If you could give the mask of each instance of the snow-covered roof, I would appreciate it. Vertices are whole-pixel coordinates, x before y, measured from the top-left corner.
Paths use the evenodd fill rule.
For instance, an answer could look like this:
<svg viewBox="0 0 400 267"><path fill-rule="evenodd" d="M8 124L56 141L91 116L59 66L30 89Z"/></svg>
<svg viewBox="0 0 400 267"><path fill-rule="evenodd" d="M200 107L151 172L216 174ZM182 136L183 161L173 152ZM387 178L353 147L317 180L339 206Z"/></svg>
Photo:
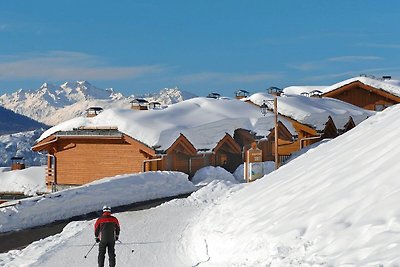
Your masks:
<svg viewBox="0 0 400 267"><path fill-rule="evenodd" d="M284 94L289 95L299 95L303 93L310 93L315 90L322 91L320 92L326 93L337 89L348 84L355 82L360 82L364 84L384 91L396 96L400 97L400 80L388 79L373 78L369 77L359 76L358 77L354 77L337 83L330 86L290 86L283 89Z"/></svg>
<svg viewBox="0 0 400 267"><path fill-rule="evenodd" d="M289 95L299 95L303 93L309 93L316 90L321 91L328 86L290 86L283 89L284 94Z"/></svg>
<svg viewBox="0 0 400 267"><path fill-rule="evenodd" d="M335 90L341 87L354 82L360 82L364 84L375 88L380 89L393 95L400 97L400 81L398 80L393 80L379 79L367 77L363 77L359 76L361 77L354 77L327 87L321 90L325 93Z"/></svg>
<svg viewBox="0 0 400 267"><path fill-rule="evenodd" d="M348 122L350 115L356 124L357 124L374 114L374 112L366 110L345 102L331 98L312 98L299 95L284 95L282 96L278 96L278 113L289 117L301 123L309 125L319 131L323 130L327 121L328 121L329 115L333 120L337 128L340 129ZM264 100L273 100L274 96L267 93L256 93L245 99L242 99L242 101L248 100L257 105L261 105ZM273 109L273 104L269 102L265 103Z"/></svg>
<svg viewBox="0 0 400 267"><path fill-rule="evenodd" d="M200 97L191 99L175 104L171 105L164 109L158 110L150 110L142 111L127 109L109 109L92 118L80 117L75 118L57 125L44 132L38 140L39 141L59 131L70 131L76 128L82 127L117 127L119 131L142 142L150 147L157 147L158 150L167 150L179 136L181 134L186 136L196 149L208 150L212 150L225 135L227 133L233 136L235 130L240 128L252 131L257 135L262 136L267 136L274 127L274 118L272 113L268 114L264 117L257 106L251 105L235 99L217 99ZM290 122L283 118L279 118L292 134L297 134Z"/></svg>

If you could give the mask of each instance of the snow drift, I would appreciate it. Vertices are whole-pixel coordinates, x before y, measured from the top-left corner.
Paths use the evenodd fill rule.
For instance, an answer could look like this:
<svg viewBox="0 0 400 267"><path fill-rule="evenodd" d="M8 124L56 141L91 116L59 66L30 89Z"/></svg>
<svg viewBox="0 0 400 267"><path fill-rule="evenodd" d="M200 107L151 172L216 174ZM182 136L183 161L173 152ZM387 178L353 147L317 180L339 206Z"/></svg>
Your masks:
<svg viewBox="0 0 400 267"><path fill-rule="evenodd" d="M208 261L208 266L229 266L233 265L254 266L297 266L301 265L356 266L378 265L383 266L394 266L400 264L399 248L400 238L400 210L397 205L400 201L400 182L398 175L400 168L398 161L400 154L400 139L396 138L400 133L400 106L397 105L370 118L349 132L304 154L276 171L244 188L203 214L191 232L196 251Z"/></svg>

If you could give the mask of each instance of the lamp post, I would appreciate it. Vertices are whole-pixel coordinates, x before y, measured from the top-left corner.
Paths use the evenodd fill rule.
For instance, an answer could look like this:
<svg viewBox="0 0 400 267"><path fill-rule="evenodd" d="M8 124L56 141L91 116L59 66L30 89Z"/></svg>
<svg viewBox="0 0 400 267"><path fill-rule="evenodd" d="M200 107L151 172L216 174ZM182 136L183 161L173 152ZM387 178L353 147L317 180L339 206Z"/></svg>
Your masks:
<svg viewBox="0 0 400 267"><path fill-rule="evenodd" d="M277 102L277 98L278 97L274 96L274 100L264 100L262 105L260 106L261 110L261 112L264 116L266 115L268 111L268 107L266 103L268 101L273 101L274 105L274 129L275 149L274 147L275 155L275 169L278 169L279 167L278 145L278 121Z"/></svg>

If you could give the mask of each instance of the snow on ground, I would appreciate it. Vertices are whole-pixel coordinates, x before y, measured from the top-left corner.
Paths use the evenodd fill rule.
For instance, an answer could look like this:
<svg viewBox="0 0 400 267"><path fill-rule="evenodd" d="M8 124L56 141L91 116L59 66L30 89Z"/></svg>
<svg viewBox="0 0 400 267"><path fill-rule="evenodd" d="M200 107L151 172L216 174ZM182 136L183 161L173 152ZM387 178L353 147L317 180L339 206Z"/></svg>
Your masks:
<svg viewBox="0 0 400 267"><path fill-rule="evenodd" d="M397 161L400 156L400 141L397 137L400 133L400 106L398 105L374 116L347 133L306 153L276 171L244 188L202 215L193 229L192 236L197 245L198 254L204 253L204 244L206 239L209 260L207 266L229 266L233 265L250 266L312 266L316 265L335 266L398 266L400 262L399 246L400 242L400 211L398 207L400 200L400 182L398 175L400 168Z"/></svg>
<svg viewBox="0 0 400 267"><path fill-rule="evenodd" d="M174 200L152 209L114 214L120 220L121 230L120 238L123 244L117 243L116 247L117 259L117 266L194 266L202 260L190 251L190 241L185 236L186 229L190 229L196 223L201 211L207 206L216 204L230 194L244 186L244 185L233 185L228 181L214 182L194 193L188 198ZM94 235L93 231L95 220L87 221L73 222L67 225L61 233L33 243L23 250L16 250L0 254L0 266L56 266L60 267L83 266L97 266L97 245L85 260L84 256L94 243Z"/></svg>
<svg viewBox="0 0 400 267"><path fill-rule="evenodd" d="M32 167L21 170L16 170L12 171L8 168L0 168L0 175L1 185L0 189L1 193L24 193L25 195L32 196L38 193L48 192L45 185L45 166L38 166L36 167Z"/></svg>
<svg viewBox="0 0 400 267"><path fill-rule="evenodd" d="M200 169L196 172L191 181L196 185L200 186L208 184L213 181L218 180L228 181L233 183L237 183L237 182L234 176L223 168L218 166L217 167L209 166Z"/></svg>
<svg viewBox="0 0 400 267"><path fill-rule="evenodd" d="M359 126L329 142L320 145L259 180L249 184L233 184L227 181L212 182L185 199L171 201L158 207L147 210L117 214L122 226L121 237L123 244L117 245L117 261L120 266L400 266L399 246L400 242L400 182L398 175L400 168L397 161L400 156L400 106L396 105L362 122ZM12 251L0 255L0 266L96 266L96 250L91 252L87 259L82 258L93 243L93 230L94 220L70 223L62 233L33 243L22 251Z"/></svg>
<svg viewBox="0 0 400 267"><path fill-rule="evenodd" d="M188 180L188 175L178 172L159 172L149 172L138 174L133 174L121 175L110 178L106 178L81 186L41 196L24 199L15 201L16 205L0 208L0 232L4 232L27 228L46 224L58 220L66 219L75 216L97 211L104 205L119 206L154 199L177 195L195 191L195 186ZM46 213L46 216L38 216L36 215Z"/></svg>

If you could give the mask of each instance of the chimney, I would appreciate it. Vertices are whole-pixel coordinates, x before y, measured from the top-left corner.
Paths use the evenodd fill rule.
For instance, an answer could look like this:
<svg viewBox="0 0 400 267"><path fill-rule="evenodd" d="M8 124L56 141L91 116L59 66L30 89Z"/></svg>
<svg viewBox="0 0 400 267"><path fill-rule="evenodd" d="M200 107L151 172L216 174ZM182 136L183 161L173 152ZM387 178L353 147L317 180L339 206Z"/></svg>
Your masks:
<svg viewBox="0 0 400 267"><path fill-rule="evenodd" d="M23 159L23 157L19 157L15 156L11 158L11 170L20 170L25 169L24 157Z"/></svg>
<svg viewBox="0 0 400 267"><path fill-rule="evenodd" d="M249 92L245 90L240 90L242 89L238 90L235 93L235 97L236 99L240 99L245 98L249 96Z"/></svg>
<svg viewBox="0 0 400 267"><path fill-rule="evenodd" d="M103 110L103 108L99 107L91 107L85 111L87 111L87 117L94 117L101 113Z"/></svg>
<svg viewBox="0 0 400 267"><path fill-rule="evenodd" d="M136 98L130 102L131 104L131 109L136 110L148 110L149 106L149 102L147 100L139 98Z"/></svg>

